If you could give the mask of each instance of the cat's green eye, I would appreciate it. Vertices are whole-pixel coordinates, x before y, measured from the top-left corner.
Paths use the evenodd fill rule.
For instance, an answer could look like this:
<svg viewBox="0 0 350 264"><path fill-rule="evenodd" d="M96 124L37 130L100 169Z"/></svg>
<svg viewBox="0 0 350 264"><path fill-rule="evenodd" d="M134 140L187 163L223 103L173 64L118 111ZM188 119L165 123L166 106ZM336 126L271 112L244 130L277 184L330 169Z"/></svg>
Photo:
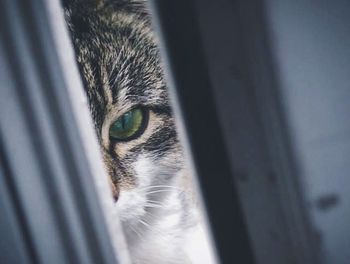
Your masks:
<svg viewBox="0 0 350 264"><path fill-rule="evenodd" d="M121 141L125 141L130 140L135 138L142 133L145 126L146 117L145 115L145 111L139 108L138 108L131 110L126 113L120 117L110 126L109 133L109 137L112 139Z"/></svg>

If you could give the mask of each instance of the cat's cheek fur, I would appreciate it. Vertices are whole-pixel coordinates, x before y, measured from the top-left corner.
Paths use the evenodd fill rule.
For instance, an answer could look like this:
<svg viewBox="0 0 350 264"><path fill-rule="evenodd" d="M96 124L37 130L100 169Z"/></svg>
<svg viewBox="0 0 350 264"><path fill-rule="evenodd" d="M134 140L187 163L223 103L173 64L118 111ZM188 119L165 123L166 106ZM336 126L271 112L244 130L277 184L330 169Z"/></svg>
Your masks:
<svg viewBox="0 0 350 264"><path fill-rule="evenodd" d="M115 205L121 220L132 257L134 263L164 263L164 257L170 261L165 263L187 263L187 258L182 250L184 237L181 236L189 225L194 224L194 220L191 224L188 220L191 219L192 209L189 202L190 196L183 188L183 179L186 174L185 170L168 162L171 157L166 157L158 159L148 155L143 154L138 157L134 163L136 187L128 190L121 190L119 199ZM152 206L156 203L156 207Z"/></svg>
<svg viewBox="0 0 350 264"><path fill-rule="evenodd" d="M126 222L129 225L140 225L140 220L147 212L149 201L164 202L163 199L168 196L167 193L171 193L172 189L157 187L160 186L170 186L173 184L172 180L176 173L176 169L165 165L146 154L141 154L131 166L134 168L135 187L130 189L125 190L121 189L119 198L116 204L116 208L122 222Z"/></svg>
<svg viewBox="0 0 350 264"><path fill-rule="evenodd" d="M134 163L133 167L135 168L135 175L136 187L131 189L125 190L121 189L119 198L116 204L116 208L118 212L121 221L130 224L137 225L138 221L137 220L145 214L145 205L147 200L146 193L144 189L151 184L152 178L152 163L150 159L144 156L140 156Z"/></svg>

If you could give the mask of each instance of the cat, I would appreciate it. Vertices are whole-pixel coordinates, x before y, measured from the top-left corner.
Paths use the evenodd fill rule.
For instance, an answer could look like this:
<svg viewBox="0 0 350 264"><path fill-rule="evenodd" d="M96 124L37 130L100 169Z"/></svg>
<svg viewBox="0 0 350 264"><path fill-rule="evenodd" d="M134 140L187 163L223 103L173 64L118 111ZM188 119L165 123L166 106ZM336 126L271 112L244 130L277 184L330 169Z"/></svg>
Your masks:
<svg viewBox="0 0 350 264"><path fill-rule="evenodd" d="M198 261L191 254L196 251L203 251L202 257L208 255L196 198L194 193L190 174L176 130L166 85L163 75L156 36L152 30L149 14L145 2L136 0L118 0L94 1L73 0L64 2L66 19L74 47L79 68L81 73L104 162L111 183L116 208L122 224L133 263L210 263L209 257Z"/></svg>

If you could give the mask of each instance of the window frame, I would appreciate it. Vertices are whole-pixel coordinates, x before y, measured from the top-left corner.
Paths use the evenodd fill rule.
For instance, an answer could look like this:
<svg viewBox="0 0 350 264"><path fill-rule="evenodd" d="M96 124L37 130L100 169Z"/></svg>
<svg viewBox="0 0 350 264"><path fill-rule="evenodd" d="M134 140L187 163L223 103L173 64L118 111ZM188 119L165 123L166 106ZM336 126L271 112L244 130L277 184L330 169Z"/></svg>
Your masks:
<svg viewBox="0 0 350 264"><path fill-rule="evenodd" d="M58 0L11 1L3 0L1 12L1 33L0 45L2 54L0 75L3 81L1 93L1 162L6 170L1 172L1 180L8 196L6 207L1 208L7 220L17 219L6 234L9 240L15 241L13 252L1 247L9 261L17 258L15 252L21 253L22 260L31 263L129 263L126 247L117 219L113 214L113 201L106 174L103 168L102 161L88 108L87 101L76 65L73 48L70 42L64 19L62 6ZM16 240L16 230L22 230L22 238Z"/></svg>

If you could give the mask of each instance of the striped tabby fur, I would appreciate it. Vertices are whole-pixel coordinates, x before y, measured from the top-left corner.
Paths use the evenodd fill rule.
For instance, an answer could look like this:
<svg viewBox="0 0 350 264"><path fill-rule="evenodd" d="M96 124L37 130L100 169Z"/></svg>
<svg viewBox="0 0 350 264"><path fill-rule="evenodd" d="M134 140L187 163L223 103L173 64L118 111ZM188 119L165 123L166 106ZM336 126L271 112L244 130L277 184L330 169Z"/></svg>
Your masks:
<svg viewBox="0 0 350 264"><path fill-rule="evenodd" d="M175 127L160 63L156 39L151 29L147 9L142 1L122 0L91 1L74 0L66 4L65 13L90 106L106 168L109 174L116 204L125 232L131 255L134 263L191 263L184 247L189 230L197 225L194 215L197 211L191 191L191 186ZM109 127L119 116L136 107L141 107L150 113L148 123L144 133L132 141L115 142L109 138Z"/></svg>

